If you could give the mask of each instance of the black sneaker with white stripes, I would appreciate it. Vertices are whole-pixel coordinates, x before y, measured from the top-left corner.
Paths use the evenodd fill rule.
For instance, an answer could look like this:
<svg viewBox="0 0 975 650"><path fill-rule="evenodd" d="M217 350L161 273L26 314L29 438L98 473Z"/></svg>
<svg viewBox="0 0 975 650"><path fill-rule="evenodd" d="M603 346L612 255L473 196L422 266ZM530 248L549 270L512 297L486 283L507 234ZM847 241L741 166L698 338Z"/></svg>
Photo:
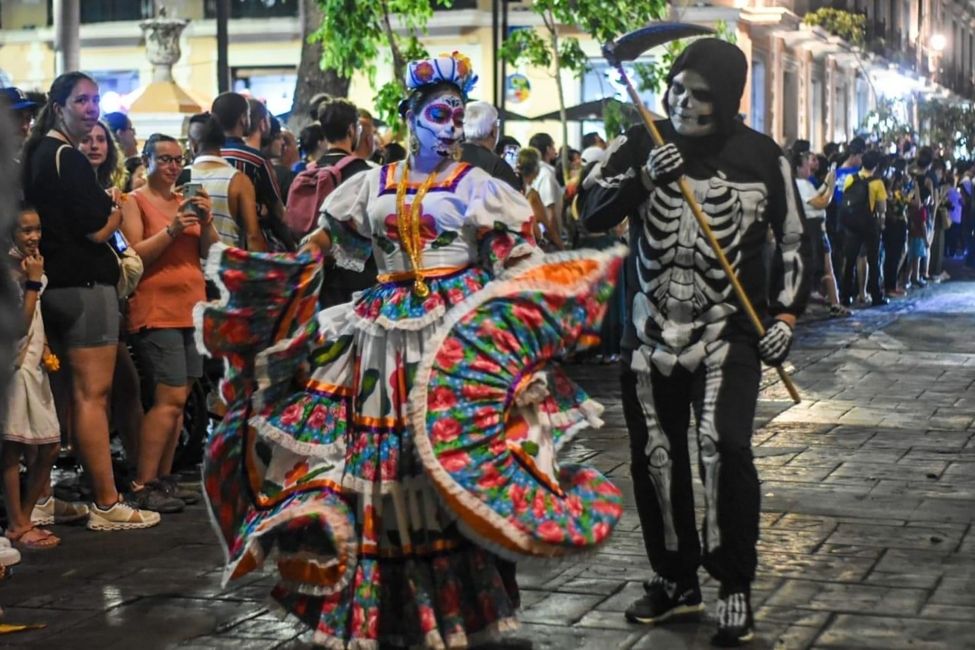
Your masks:
<svg viewBox="0 0 975 650"><path fill-rule="evenodd" d="M726 592L722 588L718 601L717 614L718 628L716 633L711 640L712 645L719 647L738 647L751 641L754 637L754 621L748 591Z"/></svg>
<svg viewBox="0 0 975 650"><path fill-rule="evenodd" d="M667 621L680 619L695 618L704 610L700 589L696 576L692 579L680 582L672 582L656 574L650 581L644 583L645 595L630 605L624 614L629 622L654 625Z"/></svg>

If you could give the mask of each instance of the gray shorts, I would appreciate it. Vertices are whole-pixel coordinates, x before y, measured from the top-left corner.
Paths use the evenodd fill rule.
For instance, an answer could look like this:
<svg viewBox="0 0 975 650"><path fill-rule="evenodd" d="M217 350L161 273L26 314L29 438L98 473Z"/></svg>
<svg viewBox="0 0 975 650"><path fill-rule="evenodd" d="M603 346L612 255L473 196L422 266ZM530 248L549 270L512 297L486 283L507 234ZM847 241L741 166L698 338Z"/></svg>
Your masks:
<svg viewBox="0 0 975 650"><path fill-rule="evenodd" d="M154 384L163 384L167 386L180 387L190 384L192 379L201 377L203 368L202 358L197 351L192 328L162 328L142 330L133 335L133 343L138 349L141 361L149 366L144 371Z"/></svg>
<svg viewBox="0 0 975 650"><path fill-rule="evenodd" d="M48 289L42 295L41 302L46 334L59 345L68 348L97 347L117 344L119 337L119 309L117 293L114 286L97 284L90 287L71 287Z"/></svg>

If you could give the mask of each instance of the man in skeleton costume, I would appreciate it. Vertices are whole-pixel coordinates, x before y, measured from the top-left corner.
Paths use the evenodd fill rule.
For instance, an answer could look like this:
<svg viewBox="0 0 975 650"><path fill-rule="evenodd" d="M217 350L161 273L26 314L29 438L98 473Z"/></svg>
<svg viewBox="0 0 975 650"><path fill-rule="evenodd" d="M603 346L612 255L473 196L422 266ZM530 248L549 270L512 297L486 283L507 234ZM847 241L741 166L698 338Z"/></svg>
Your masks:
<svg viewBox="0 0 975 650"><path fill-rule="evenodd" d="M751 450L751 435L761 373L760 360L772 365L783 363L790 347L794 323L803 308L807 292L803 262L803 220L790 167L777 144L736 120L748 64L739 48L717 39L696 40L679 56L669 74L665 105L669 119L657 123L667 145L655 149L643 125L630 129L586 179L584 221L589 230L603 231L631 215L631 257L628 264L631 316L623 341L622 399L631 442L632 475L647 553L655 575L644 584L647 593L626 610L629 621L652 624L704 611L696 572L702 561L701 542L696 529L688 437L691 407L696 417L700 468L705 486L706 512L703 529L703 565L720 583L716 645L736 646L753 638L749 588L755 574L760 502L759 482ZM685 175L716 236L768 332L759 340L678 186L680 176ZM770 229L775 242L769 270L766 248Z"/></svg>

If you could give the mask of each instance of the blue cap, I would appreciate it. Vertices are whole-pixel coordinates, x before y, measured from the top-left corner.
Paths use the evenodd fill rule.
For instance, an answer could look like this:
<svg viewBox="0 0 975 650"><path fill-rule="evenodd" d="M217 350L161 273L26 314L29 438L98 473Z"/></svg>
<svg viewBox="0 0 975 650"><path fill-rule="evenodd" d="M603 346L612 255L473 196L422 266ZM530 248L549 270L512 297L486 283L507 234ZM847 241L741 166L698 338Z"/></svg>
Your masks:
<svg viewBox="0 0 975 650"><path fill-rule="evenodd" d="M37 102L30 100L24 92L15 87L9 87L5 88L0 88L0 97L1 95L11 110L20 110L36 108L40 105Z"/></svg>
<svg viewBox="0 0 975 650"><path fill-rule="evenodd" d="M109 127L113 133L126 129L129 122L129 119L126 113L120 112L113 112L102 115L102 119Z"/></svg>

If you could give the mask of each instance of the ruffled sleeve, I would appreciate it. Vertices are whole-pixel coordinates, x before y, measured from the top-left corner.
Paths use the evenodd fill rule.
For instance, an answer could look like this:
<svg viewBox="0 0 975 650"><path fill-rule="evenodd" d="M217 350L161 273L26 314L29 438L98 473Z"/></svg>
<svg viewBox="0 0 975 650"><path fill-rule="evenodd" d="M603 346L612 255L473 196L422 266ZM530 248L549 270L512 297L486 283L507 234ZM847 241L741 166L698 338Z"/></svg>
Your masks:
<svg viewBox="0 0 975 650"><path fill-rule="evenodd" d="M475 225L482 260L485 266L496 274L500 272L509 258L523 256L539 250L533 234L532 224L533 212L526 198L504 182L489 177L474 183L465 214L466 221Z"/></svg>
<svg viewBox="0 0 975 650"><path fill-rule="evenodd" d="M333 245L333 254L338 266L355 271L363 271L366 262L372 253L372 232L368 217L368 208L369 200L373 193L370 179L376 175L370 171L354 175L340 185L326 198L321 207L319 225L331 234Z"/></svg>

